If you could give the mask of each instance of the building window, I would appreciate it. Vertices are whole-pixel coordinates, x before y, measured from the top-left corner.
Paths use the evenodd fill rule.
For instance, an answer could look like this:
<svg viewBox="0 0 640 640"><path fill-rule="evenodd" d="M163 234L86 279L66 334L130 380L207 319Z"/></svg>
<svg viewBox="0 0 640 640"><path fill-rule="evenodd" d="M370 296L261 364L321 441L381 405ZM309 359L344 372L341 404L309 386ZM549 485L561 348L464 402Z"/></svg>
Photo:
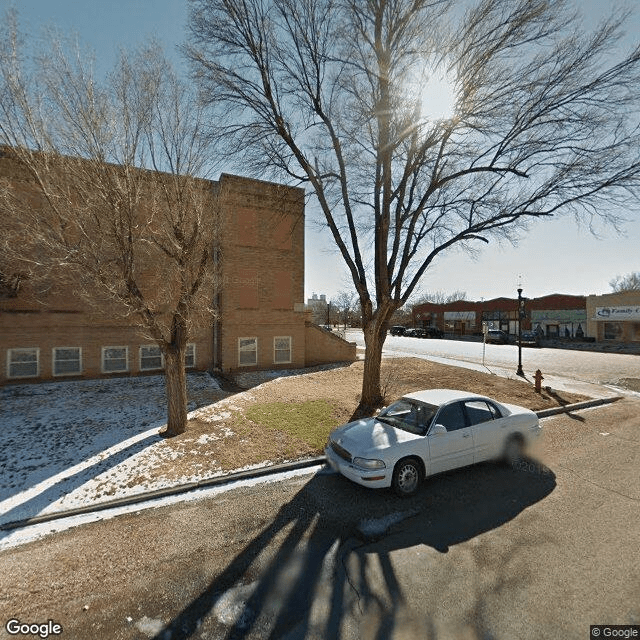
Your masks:
<svg viewBox="0 0 640 640"><path fill-rule="evenodd" d="M620 340L622 337L622 324L619 322L604 322L604 340Z"/></svg>
<svg viewBox="0 0 640 640"><path fill-rule="evenodd" d="M257 364L257 337L250 337L248 338L238 338L239 362L239 366L249 366Z"/></svg>
<svg viewBox="0 0 640 640"><path fill-rule="evenodd" d="M142 371L162 369L164 365L163 358L159 345L144 345L140 347L140 370Z"/></svg>
<svg viewBox="0 0 640 640"><path fill-rule="evenodd" d="M102 347L102 373L112 373L127 372L129 368L128 365L128 347Z"/></svg>
<svg viewBox="0 0 640 640"><path fill-rule="evenodd" d="M39 348L18 348L7 350L7 378L22 378L37 377L39 374Z"/></svg>
<svg viewBox="0 0 640 640"><path fill-rule="evenodd" d="M274 364L291 363L291 337L274 337Z"/></svg>
<svg viewBox="0 0 640 640"><path fill-rule="evenodd" d="M189 343L186 345L185 358L185 368L191 368L195 367L196 362L195 355L196 352L195 347L195 343Z"/></svg>
<svg viewBox="0 0 640 640"><path fill-rule="evenodd" d="M79 375L82 371L82 359L81 348L77 347L59 347L53 349L53 376Z"/></svg>

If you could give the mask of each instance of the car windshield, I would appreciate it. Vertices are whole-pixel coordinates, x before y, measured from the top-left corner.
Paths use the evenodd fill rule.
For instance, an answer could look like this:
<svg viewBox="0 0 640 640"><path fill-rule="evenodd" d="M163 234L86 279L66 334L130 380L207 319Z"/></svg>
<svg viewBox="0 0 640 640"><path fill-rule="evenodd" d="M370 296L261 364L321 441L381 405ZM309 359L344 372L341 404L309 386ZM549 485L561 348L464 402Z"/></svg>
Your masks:
<svg viewBox="0 0 640 640"><path fill-rule="evenodd" d="M417 402L407 399L400 399L382 411L377 417L378 420L400 429L423 436L427 431L430 424L438 409L438 407L431 405Z"/></svg>

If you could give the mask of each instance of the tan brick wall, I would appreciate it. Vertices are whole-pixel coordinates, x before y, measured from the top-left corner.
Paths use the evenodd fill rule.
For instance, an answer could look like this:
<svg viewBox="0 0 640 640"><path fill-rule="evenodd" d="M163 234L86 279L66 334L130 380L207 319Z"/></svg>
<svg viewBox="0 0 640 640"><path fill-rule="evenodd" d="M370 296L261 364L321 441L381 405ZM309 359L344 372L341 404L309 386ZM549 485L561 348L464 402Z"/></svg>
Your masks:
<svg viewBox="0 0 640 640"><path fill-rule="evenodd" d="M302 190L224 174L220 181L224 202L223 214L224 226L222 237L221 346L221 367L224 372L265 368L305 367L305 341L304 312L295 310L296 304L304 302L304 194ZM255 338L258 344L256 365L240 365L238 338ZM291 363L274 363L274 337L291 337Z"/></svg>
<svg viewBox="0 0 640 640"><path fill-rule="evenodd" d="M635 307L640 308L640 291L587 296L586 306L587 310L587 335L595 338L598 342L611 340L624 343L635 342L640 342L640 320L618 321L613 315L608 322L620 323L616 328L619 332L612 338L606 338L605 333L605 325L607 321L597 318L596 311L598 307Z"/></svg>
<svg viewBox="0 0 640 640"><path fill-rule="evenodd" d="M39 349L39 380L64 379L71 376L53 376L53 349L57 347L81 347L82 369L81 376L90 378L117 375L136 375L147 372L140 369L140 346L154 344L134 327L123 325L118 326L100 325L87 323L85 314L35 313L0 313L0 383L20 382L21 379L9 379L7 355L10 349L35 347ZM102 347L128 347L128 371L123 374L102 374ZM190 342L195 344L196 365L193 370L206 370L209 366L212 356L212 344L210 331L205 328L195 331ZM32 379L23 379L26 383Z"/></svg>
<svg viewBox="0 0 640 640"><path fill-rule="evenodd" d="M317 325L310 323L306 323L305 331L306 333L306 348L305 359L308 366L331 363L332 362L351 362L356 360L356 343L347 342L339 337L321 329Z"/></svg>
<svg viewBox="0 0 640 640"><path fill-rule="evenodd" d="M218 368L226 371L266 368L301 367L310 364L355 359L355 348L330 335L328 340L305 327L304 300L304 190L271 183L224 174L214 187L221 196L223 227L220 236L220 254L221 288L219 292L217 353L214 354L214 320L209 317L198 324L188 342L196 343L196 369ZM9 349L35 347L39 349L39 379L52 379L52 349L59 347L82 347L82 376L102 377L102 347L128 347L129 375L139 374L139 345L151 344L132 323L118 322L93 314L67 288L52 289L36 300L26 283L16 298L0 298L0 384L7 382L7 354ZM258 340L257 365L241 366L239 362L238 339L254 337ZM28 200L30 185L7 157L0 159L0 178L18 180ZM276 337L291 337L291 362L274 363L274 341Z"/></svg>

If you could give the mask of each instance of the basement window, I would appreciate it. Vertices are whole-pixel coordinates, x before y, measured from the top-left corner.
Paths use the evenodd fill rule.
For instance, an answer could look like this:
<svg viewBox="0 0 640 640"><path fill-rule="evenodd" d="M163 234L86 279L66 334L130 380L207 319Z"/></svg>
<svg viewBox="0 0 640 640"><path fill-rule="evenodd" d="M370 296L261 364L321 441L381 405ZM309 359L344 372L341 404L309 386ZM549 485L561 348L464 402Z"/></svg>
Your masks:
<svg viewBox="0 0 640 640"><path fill-rule="evenodd" d="M291 363L291 336L282 337L274 337L274 363L278 364Z"/></svg>
<svg viewBox="0 0 640 640"><path fill-rule="evenodd" d="M53 349L53 376L68 376L81 374L82 370L82 351L80 347L58 347Z"/></svg>
<svg viewBox="0 0 640 640"><path fill-rule="evenodd" d="M112 373L127 372L129 368L128 365L128 347L124 346L120 347L102 347L102 373Z"/></svg>
<svg viewBox="0 0 640 640"><path fill-rule="evenodd" d="M239 366L249 366L257 364L257 337L248 337L244 338L238 338Z"/></svg>
<svg viewBox="0 0 640 640"><path fill-rule="evenodd" d="M39 348L17 348L15 349L8 349L7 354L7 378L23 378L38 377L39 373Z"/></svg>
<svg viewBox="0 0 640 640"><path fill-rule="evenodd" d="M159 345L142 345L140 348L140 371L157 370L162 369L164 365L164 360Z"/></svg>
<svg viewBox="0 0 640 640"><path fill-rule="evenodd" d="M189 343L186 345L185 358L185 368L191 368L195 367L196 361L195 355L196 349L195 343Z"/></svg>

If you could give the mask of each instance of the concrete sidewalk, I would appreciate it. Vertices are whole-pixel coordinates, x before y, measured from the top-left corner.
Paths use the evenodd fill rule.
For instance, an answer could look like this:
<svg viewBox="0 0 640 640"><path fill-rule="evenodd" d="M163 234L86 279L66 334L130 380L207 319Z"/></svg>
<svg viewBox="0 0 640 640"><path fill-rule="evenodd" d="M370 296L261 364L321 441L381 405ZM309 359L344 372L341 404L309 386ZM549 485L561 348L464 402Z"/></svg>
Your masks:
<svg viewBox="0 0 640 640"><path fill-rule="evenodd" d="M585 395L595 399L616 397L622 395L628 395L639 396L640 394L620 388L549 374L543 374L543 387L550 387L554 390L563 391ZM536 371L525 371L525 378L518 377L513 370L497 366L489 366L467 361L424 354L414 354L410 356L443 364L483 372L509 379L525 381L533 385L533 375ZM395 351L390 349L383 349L383 357L389 358L400 357L404 358L408 357L406 352Z"/></svg>

